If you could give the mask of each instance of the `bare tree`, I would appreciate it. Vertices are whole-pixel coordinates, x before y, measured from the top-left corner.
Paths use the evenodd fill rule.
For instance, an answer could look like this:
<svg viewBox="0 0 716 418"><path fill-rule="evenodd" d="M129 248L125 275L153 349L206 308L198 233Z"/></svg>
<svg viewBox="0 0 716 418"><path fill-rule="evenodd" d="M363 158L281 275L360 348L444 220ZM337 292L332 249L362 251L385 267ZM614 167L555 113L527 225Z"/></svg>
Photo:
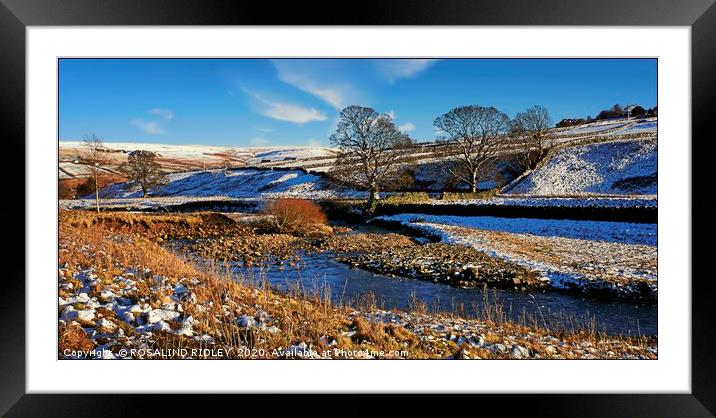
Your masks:
<svg viewBox="0 0 716 418"><path fill-rule="evenodd" d="M99 188L99 178L102 166L108 163L108 161L105 156L105 149L102 139L93 134L90 136L85 138L83 142L83 153L82 158L86 164L90 167L94 179L95 191L96 207L98 214L100 211Z"/></svg>
<svg viewBox="0 0 716 418"><path fill-rule="evenodd" d="M512 122L512 131L518 144L520 149L519 158L523 170L530 169L534 169L538 161L541 160L553 145L553 137L549 130L552 124L548 109L540 105L536 105L523 112L518 112Z"/></svg>
<svg viewBox="0 0 716 418"><path fill-rule="evenodd" d="M434 120L434 126L442 134L438 141L442 143L437 152L443 159L443 168L448 172L459 182L464 182L468 184L472 192L476 192L478 183L485 163L494 158L496 154L506 143L510 120L506 114L493 107L485 107L477 105L469 105L455 108Z"/></svg>
<svg viewBox="0 0 716 418"><path fill-rule="evenodd" d="M340 150L331 172L333 177L345 183L361 187L369 191L368 208L372 208L375 202L380 198L379 192L386 184L397 178L401 166L400 161L409 151L412 142L408 136L397 129L389 115L385 114L380 114L370 107L348 106L341 111L339 120L335 133L331 135L330 140L331 144Z"/></svg>
<svg viewBox="0 0 716 418"><path fill-rule="evenodd" d="M154 153L142 150L138 150L129 154L128 159L121 167L121 171L131 180L139 184L143 193L143 197L147 197L150 190L160 186L166 184L165 175L160 166L155 160L156 157Z"/></svg>

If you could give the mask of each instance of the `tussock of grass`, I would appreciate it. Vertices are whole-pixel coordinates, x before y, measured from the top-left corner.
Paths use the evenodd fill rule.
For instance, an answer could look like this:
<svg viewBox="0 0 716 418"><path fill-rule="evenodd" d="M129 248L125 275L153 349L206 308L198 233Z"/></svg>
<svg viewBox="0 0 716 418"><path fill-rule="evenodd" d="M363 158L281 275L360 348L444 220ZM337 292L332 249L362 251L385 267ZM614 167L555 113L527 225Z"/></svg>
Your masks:
<svg viewBox="0 0 716 418"><path fill-rule="evenodd" d="M475 200L482 199L489 199L495 197L499 191L499 189L491 189L491 190L476 192L444 192L441 196L441 200L448 201Z"/></svg>
<svg viewBox="0 0 716 418"><path fill-rule="evenodd" d="M75 323L61 325L59 329L59 351L62 352L66 350L80 352L86 352L94 348L94 344L88 337L86 333L80 325Z"/></svg>

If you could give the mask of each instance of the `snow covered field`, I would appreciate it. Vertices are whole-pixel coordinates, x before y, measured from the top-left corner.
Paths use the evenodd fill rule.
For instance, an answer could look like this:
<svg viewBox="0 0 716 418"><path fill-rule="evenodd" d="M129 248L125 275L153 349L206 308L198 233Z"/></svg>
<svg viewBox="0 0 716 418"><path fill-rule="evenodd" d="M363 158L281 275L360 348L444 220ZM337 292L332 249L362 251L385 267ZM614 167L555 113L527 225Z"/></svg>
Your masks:
<svg viewBox="0 0 716 418"><path fill-rule="evenodd" d="M405 213L397 215L383 216L378 219L390 221L397 221L407 225L418 223L422 225L436 224L458 226L470 228L543 236L551 236L631 244L657 245L657 224L640 224L621 222L590 221L540 219L514 218L502 218L487 216L476 216L478 217L415 214Z"/></svg>
<svg viewBox="0 0 716 418"><path fill-rule="evenodd" d="M315 159L325 157L332 157L336 155L336 152L330 149L324 148L312 148L301 147L297 148L275 148L264 150L258 150L254 149L254 157L248 160L248 164L258 164L262 162L271 162L299 160Z"/></svg>
<svg viewBox="0 0 716 418"><path fill-rule="evenodd" d="M117 201L125 199L125 205L151 208L184 203L199 200L270 199L284 197L315 199L366 198L366 192L339 187L318 174L308 174L300 170L281 170L243 169L221 170L214 170L171 173L167 175L168 183L151 194L151 199L142 199L141 190L138 185L131 183L117 183L107 186L100 191L100 197L105 201ZM582 197L531 197L509 196L486 199L458 200L431 200L428 205L473 205L496 206L602 208L655 208L657 204L656 195L627 195L623 196L599 197L586 196ZM85 207L84 203L77 203L68 204L75 208ZM385 198L392 193L381 193ZM115 206L123 206L119 201Z"/></svg>
<svg viewBox="0 0 716 418"><path fill-rule="evenodd" d="M59 179L70 179L76 177L89 177L93 172L91 168L85 165L70 163L72 162L63 162L59 164ZM115 174L110 170L102 168L100 173L107 174Z"/></svg>
<svg viewBox="0 0 716 418"><path fill-rule="evenodd" d="M654 121L646 121L639 123L633 125L620 132L624 134L641 133L650 132L657 133L657 123L654 119Z"/></svg>
<svg viewBox="0 0 716 418"><path fill-rule="evenodd" d="M394 216L386 216L379 219L397 221L422 230L430 235L439 237L442 242L471 247L492 256L502 258L539 273L555 289L578 289L584 293L607 290L621 297L656 300L657 288L657 264L656 225L636 225L624 223L585 221L554 221L442 216L405 214Z"/></svg>
<svg viewBox="0 0 716 418"><path fill-rule="evenodd" d="M201 145L182 145L124 142L106 142L102 145L107 149L127 153L137 150L143 150L153 152L167 158L199 159L219 154L230 154L241 157L261 159L282 160L288 158L314 158L334 155L335 151L329 148L317 147L286 146L266 147L236 147ZM82 141L60 141L60 148L81 150L83 146Z"/></svg>
<svg viewBox="0 0 716 418"><path fill-rule="evenodd" d="M596 193L601 194L657 194L657 139L641 139L639 140L624 140L569 147L558 150L545 164L526 176L505 193L512 194L553 195L566 195Z"/></svg>
<svg viewBox="0 0 716 418"><path fill-rule="evenodd" d="M442 200L432 200L430 204L437 205L483 205L506 206L541 207L578 207L582 208L597 207L622 208L645 207L643 208L657 207L657 195L652 195L596 197L586 195L584 196L560 197L548 197L536 196L522 197L518 196L496 197L488 199Z"/></svg>
<svg viewBox="0 0 716 418"><path fill-rule="evenodd" d="M618 119L594 122L566 128L560 128L553 131L555 136L561 139L568 137L579 137L593 135L617 136L634 133L642 133L651 132L656 134L657 130L657 118L647 118L645 119Z"/></svg>
<svg viewBox="0 0 716 418"><path fill-rule="evenodd" d="M157 154L161 164L171 170L201 167L205 164L209 167L218 167L229 161L236 164L243 164L251 166L304 167L317 171L325 171L332 163L337 152L335 148L303 146L239 147L200 145L182 145L124 142L104 142L105 148L110 151L106 157L110 160L110 164L116 165L126 160L126 154L136 150L146 150ZM573 127L554 129L553 132L559 143L592 135L617 138L623 134L651 132L656 133L656 118L648 119L614 120L600 121ZM60 161L68 163L76 159L83 151L83 141L59 141ZM422 147L413 156L422 163L435 161ZM80 172L80 176L85 174Z"/></svg>
<svg viewBox="0 0 716 418"><path fill-rule="evenodd" d="M600 123L585 124L564 129L565 130L556 130L554 134L558 137L580 136L588 134L604 132L623 127L629 123L625 120L619 120L617 121L612 121Z"/></svg>
<svg viewBox="0 0 716 418"><path fill-rule="evenodd" d="M318 199L359 196L364 194L353 190L340 189L320 176L313 174L307 174L298 170L277 170L235 169L230 171L220 170L198 171L168 174L167 179L168 183L152 194L156 196L169 196L202 197L223 196L231 198L263 198L296 197L310 199ZM141 189L137 184L129 183L119 183L108 186L101 190L101 197L110 198L141 198Z"/></svg>
<svg viewBox="0 0 716 418"><path fill-rule="evenodd" d="M269 147L235 147L200 145L183 145L119 142L104 142L104 148L109 151L104 157L108 160L108 167L116 169L119 165L125 161L129 153L136 150L143 150L152 152L156 154L158 163L167 171L180 171L190 169L223 167L227 165L232 167L249 166L289 166L299 167L316 163L320 159L330 162L337 152L331 148L317 147L285 146ZM60 141L59 146L60 165L66 172L59 171L61 178L69 178L73 176L87 176L87 171L83 165L74 163L83 152L83 143L79 141Z"/></svg>

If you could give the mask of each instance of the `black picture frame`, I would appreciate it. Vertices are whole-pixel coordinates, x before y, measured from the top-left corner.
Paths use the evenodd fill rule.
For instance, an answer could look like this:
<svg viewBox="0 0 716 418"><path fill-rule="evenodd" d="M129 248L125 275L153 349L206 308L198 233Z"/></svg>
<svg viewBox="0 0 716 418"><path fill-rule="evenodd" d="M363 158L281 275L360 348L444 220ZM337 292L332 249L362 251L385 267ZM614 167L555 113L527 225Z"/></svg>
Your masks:
<svg viewBox="0 0 716 418"><path fill-rule="evenodd" d="M23 261L30 248L25 248L24 225L33 221L26 216L24 179L25 163L19 156L25 154L25 32L26 26L125 25L282 25L286 24L375 25L512 25L691 26L692 90L692 138L670 138L691 147L692 156L705 158L701 143L710 139L716 90L716 9L713 0L653 0L646 2L635 0L566 1L562 0L520 1L417 1L367 2L355 5L333 2L290 3L222 1L140 0L0 0L0 107L0 128L3 134L5 156L15 173L23 173L23 182L15 178L5 184L4 191L15 203L0 206L3 219L23 219L24 223L12 221L5 227L6 241L13 240L3 254L6 269L0 294L0 313L3 345L0 351L0 411L8 416L121 416L133 414L149 415L157 406L162 416L189 411L187 404L203 405L202 414L220 413L229 403L239 410L248 411L246 405L261 405L265 416L283 411L294 413L331 413L333 407L340 407L342 415L363 415L377 408L379 413L404 412L409 407L453 413L464 407L477 413L495 406L506 412L556 416L712 416L716 410L716 351L713 346L716 329L713 325L714 304L711 300L711 277L692 275L697 280L692 280L692 388L689 394L508 395L475 395L469 402L426 398L379 400L354 399L354 395L336 395L323 405L309 395L288 395L280 402L267 402L263 394L252 400L225 396L198 399L199 395L172 395L157 401L142 395L57 395L25 393L25 270ZM692 159L692 192L705 184L702 176L697 175L697 159ZM692 224L698 219L701 208L692 200ZM693 245L692 261L699 262L702 258L696 256L704 248ZM691 236L705 235L707 230L701 228Z"/></svg>

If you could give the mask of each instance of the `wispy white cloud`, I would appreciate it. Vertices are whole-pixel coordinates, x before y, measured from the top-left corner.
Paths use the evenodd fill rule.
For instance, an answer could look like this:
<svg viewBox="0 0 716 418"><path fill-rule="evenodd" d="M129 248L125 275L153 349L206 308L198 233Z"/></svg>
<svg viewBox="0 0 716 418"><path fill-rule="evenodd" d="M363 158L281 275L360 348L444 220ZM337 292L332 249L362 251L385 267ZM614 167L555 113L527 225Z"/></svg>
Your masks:
<svg viewBox="0 0 716 418"><path fill-rule="evenodd" d="M312 121L323 121L327 119L325 114L314 108L309 108L293 104L279 102L274 100L270 100L258 94L245 89L244 91L256 100L261 108L260 113L265 116L279 120L295 123L300 125Z"/></svg>
<svg viewBox="0 0 716 418"><path fill-rule="evenodd" d="M436 59L383 59L381 60L376 60L375 62L379 70L389 83L393 83L403 78L410 78L426 70L438 60Z"/></svg>
<svg viewBox="0 0 716 418"><path fill-rule="evenodd" d="M307 141L307 145L311 147L321 147L323 146L322 142L316 139L310 139Z"/></svg>
<svg viewBox="0 0 716 418"><path fill-rule="evenodd" d="M338 90L327 87L320 86L310 79L298 74L293 73L279 72L279 76L280 80L301 90L317 97L334 107L334 108L341 109L345 106L344 98Z"/></svg>
<svg viewBox="0 0 716 418"><path fill-rule="evenodd" d="M261 127L256 127L255 130L266 133L274 132L274 130L273 128Z"/></svg>
<svg viewBox="0 0 716 418"><path fill-rule="evenodd" d="M131 121L131 124L137 127L141 130L146 134L151 135L160 135L166 133L165 129L156 121L149 121L141 119L135 119Z"/></svg>
<svg viewBox="0 0 716 418"><path fill-rule="evenodd" d="M164 108L152 108L154 109L150 109L147 113L153 115L155 115L167 120L170 120L174 118L174 113L172 110Z"/></svg>
<svg viewBox="0 0 716 418"><path fill-rule="evenodd" d="M350 104L357 101L357 95L355 90L348 82L332 83L327 83L317 80L325 78L325 69L320 67L319 61L283 60L273 60L272 62L277 71L279 79L283 82L297 88L302 91L317 97L337 109L340 110ZM318 71L324 71L322 74L314 74Z"/></svg>
<svg viewBox="0 0 716 418"><path fill-rule="evenodd" d="M295 105L279 103L275 103L265 102L270 107L262 113L266 116L279 120L286 121L298 124L302 124L313 121L322 121L326 120L326 115L319 111L313 108L307 108Z"/></svg>
<svg viewBox="0 0 716 418"><path fill-rule="evenodd" d="M163 125L162 121L168 121L174 118L174 113L172 110L164 108L153 108L146 111L147 114L155 116L159 118L150 120L139 118L131 120L130 123L134 126L138 128L147 135L161 135L166 133L166 130Z"/></svg>
<svg viewBox="0 0 716 418"><path fill-rule="evenodd" d="M408 122L398 126L398 128L401 132L406 133L410 132L414 130L415 130L415 126L413 123L409 122Z"/></svg>

